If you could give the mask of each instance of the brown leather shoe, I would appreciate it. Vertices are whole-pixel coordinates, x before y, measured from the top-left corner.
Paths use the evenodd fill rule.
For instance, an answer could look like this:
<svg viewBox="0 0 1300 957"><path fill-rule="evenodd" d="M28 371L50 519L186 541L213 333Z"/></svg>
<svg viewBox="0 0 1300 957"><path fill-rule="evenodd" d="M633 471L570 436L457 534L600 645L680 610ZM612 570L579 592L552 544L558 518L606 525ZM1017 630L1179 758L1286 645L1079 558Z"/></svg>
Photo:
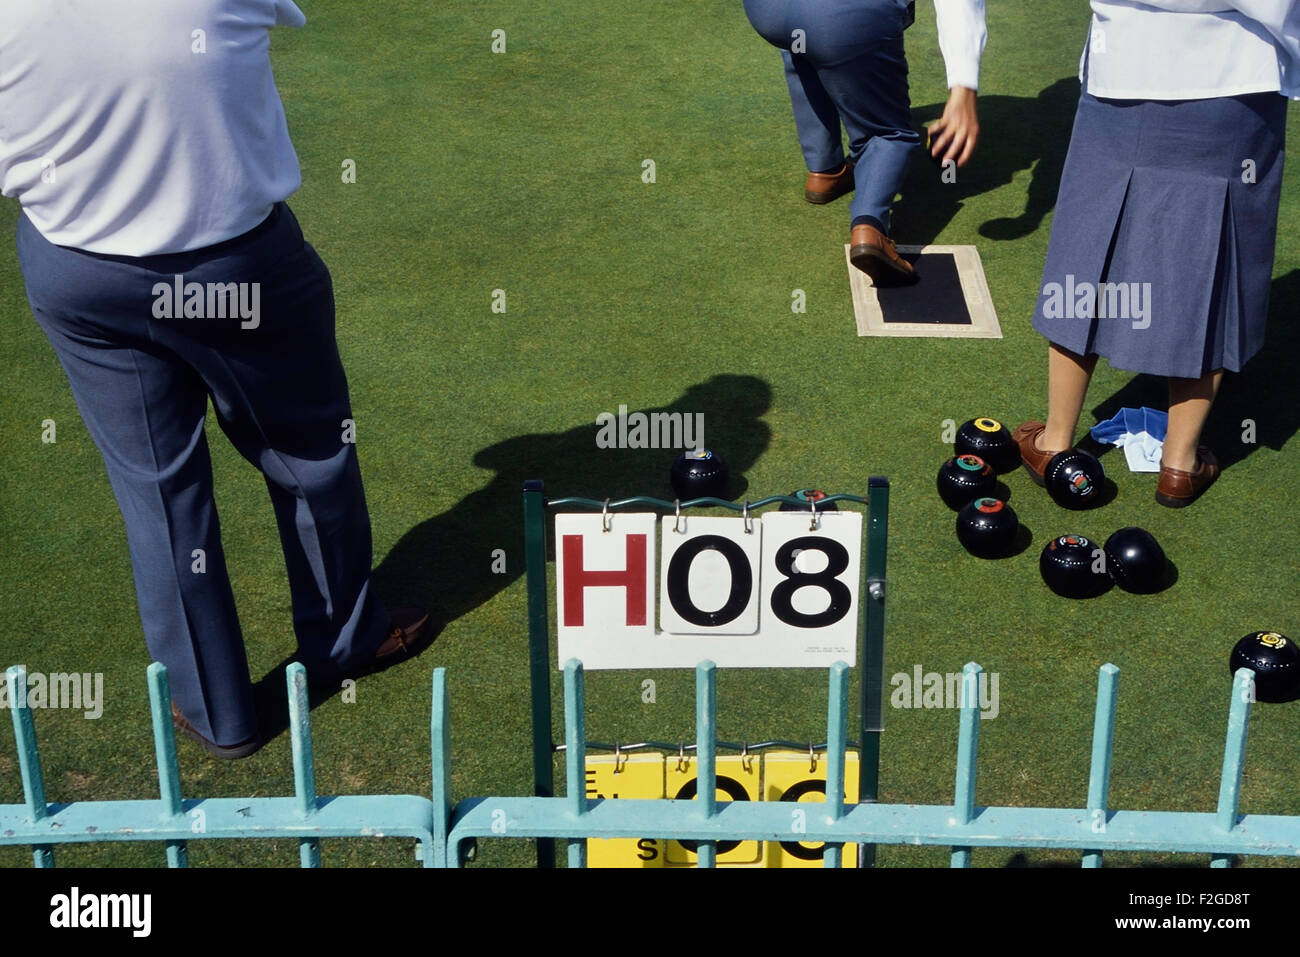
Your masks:
<svg viewBox="0 0 1300 957"><path fill-rule="evenodd" d="M227 759L237 759L251 755L261 748L265 742L259 734L243 742L227 746L219 745L200 734L184 717L174 702L170 705L175 728L202 745L212 756Z"/></svg>
<svg viewBox="0 0 1300 957"><path fill-rule="evenodd" d="M910 285L919 280L912 265L898 255L894 241L873 226L864 223L853 227L851 233L850 261L856 267L868 275L876 287L890 287Z"/></svg>
<svg viewBox="0 0 1300 957"><path fill-rule="evenodd" d="M805 198L810 203L821 205L829 203L854 189L854 170L845 162L838 171L825 173L809 172L805 186Z"/></svg>
<svg viewBox="0 0 1300 957"><path fill-rule="evenodd" d="M390 632L376 650L372 661L375 672L415 656L430 645L434 637L431 616L425 609L414 607L401 607L390 610Z"/></svg>
<svg viewBox="0 0 1300 957"><path fill-rule="evenodd" d="M1046 430L1045 422L1031 420L1020 425L1013 431L1012 436L1020 450L1023 468L1038 486L1045 486L1045 469L1056 452L1039 450L1034 441Z"/></svg>
<svg viewBox="0 0 1300 957"><path fill-rule="evenodd" d="M308 681L313 688L332 693L342 681L361 678L378 673L421 654L433 641L437 634L428 610L414 606L389 609L390 625L389 631L370 658L349 666L337 668L327 664L308 665Z"/></svg>
<svg viewBox="0 0 1300 957"><path fill-rule="evenodd" d="M1197 465L1195 470L1191 472L1162 466L1155 496L1157 502L1167 507L1177 508L1189 505L1199 497L1217 478L1220 471L1217 460L1211 451L1204 445L1197 448Z"/></svg>

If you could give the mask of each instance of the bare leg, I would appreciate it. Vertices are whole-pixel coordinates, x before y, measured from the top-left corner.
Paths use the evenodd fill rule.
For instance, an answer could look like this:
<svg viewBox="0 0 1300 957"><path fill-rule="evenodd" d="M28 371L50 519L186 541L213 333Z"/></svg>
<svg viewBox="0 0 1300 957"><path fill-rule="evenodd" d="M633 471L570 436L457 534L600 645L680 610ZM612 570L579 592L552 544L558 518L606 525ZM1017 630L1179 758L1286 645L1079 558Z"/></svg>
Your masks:
<svg viewBox="0 0 1300 957"><path fill-rule="evenodd" d="M1036 444L1040 451L1061 451L1073 446L1075 433L1090 379L1096 363L1097 355L1078 356L1053 344L1049 345L1048 401L1048 415L1044 432L1039 436Z"/></svg>
<svg viewBox="0 0 1300 957"><path fill-rule="evenodd" d="M1196 469L1196 451L1204 424L1224 374L1221 368L1197 378L1169 378L1169 413L1167 434L1163 446L1163 466L1190 472Z"/></svg>

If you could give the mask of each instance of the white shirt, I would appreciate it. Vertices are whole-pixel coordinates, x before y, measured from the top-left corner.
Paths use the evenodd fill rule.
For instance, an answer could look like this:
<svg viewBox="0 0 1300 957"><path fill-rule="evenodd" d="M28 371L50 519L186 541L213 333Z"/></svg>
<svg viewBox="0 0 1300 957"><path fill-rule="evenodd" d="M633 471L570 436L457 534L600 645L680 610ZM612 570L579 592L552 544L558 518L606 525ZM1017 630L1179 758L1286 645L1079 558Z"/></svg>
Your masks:
<svg viewBox="0 0 1300 957"><path fill-rule="evenodd" d="M1300 100L1300 1L1284 0L1090 0L1093 13L1090 35L1080 62L1080 79L1086 78L1088 92L1094 96L1121 99L1196 99L1274 91Z"/></svg>
<svg viewBox="0 0 1300 957"><path fill-rule="evenodd" d="M981 56L987 39L984 0L934 0L940 48L945 62L948 87L963 86L977 91Z"/></svg>
<svg viewBox="0 0 1300 957"><path fill-rule="evenodd" d="M291 0L4 0L0 20L0 193L17 198L34 226L53 243L106 254L142 256L195 249L233 238L255 227L301 185L300 171L271 71L269 28L278 25L303 26L306 18Z"/></svg>

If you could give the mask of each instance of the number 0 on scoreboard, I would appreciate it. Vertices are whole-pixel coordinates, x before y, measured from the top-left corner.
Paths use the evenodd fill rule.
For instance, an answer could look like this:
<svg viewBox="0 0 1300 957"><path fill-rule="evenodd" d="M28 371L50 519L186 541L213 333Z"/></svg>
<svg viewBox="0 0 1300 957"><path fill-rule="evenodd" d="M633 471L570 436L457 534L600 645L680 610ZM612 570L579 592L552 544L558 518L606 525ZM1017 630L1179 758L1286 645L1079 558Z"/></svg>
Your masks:
<svg viewBox="0 0 1300 957"><path fill-rule="evenodd" d="M657 515L653 513L557 514L555 520L559 663L577 657L587 669L692 668L707 658L721 667L828 667L837 660L855 666L862 538L862 514L849 511L818 513L814 529L808 512L773 512L754 519Z"/></svg>

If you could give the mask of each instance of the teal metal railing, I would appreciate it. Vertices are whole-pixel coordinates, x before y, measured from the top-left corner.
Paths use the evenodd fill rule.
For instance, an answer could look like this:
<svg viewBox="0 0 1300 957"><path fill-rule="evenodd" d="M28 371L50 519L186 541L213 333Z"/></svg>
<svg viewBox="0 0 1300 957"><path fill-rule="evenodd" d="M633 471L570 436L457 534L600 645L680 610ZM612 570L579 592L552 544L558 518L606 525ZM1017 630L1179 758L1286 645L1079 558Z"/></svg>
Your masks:
<svg viewBox="0 0 1300 957"><path fill-rule="evenodd" d="M953 804L936 806L874 803L845 804L843 787L848 669L842 662L830 670L828 705L828 798L824 804L798 804L804 817L795 831L789 802L719 802L711 797L715 792L716 675L708 661L697 668L698 800L588 799L583 776L585 732L582 665L573 659L565 667L567 797L469 798L454 805L444 860L453 867L463 858L461 844L482 838L560 838L568 840L570 866L583 865L585 839L659 836L700 842L698 865L712 866L716 842L741 840L825 842L824 865L838 866L844 843L951 846L953 867L969 867L973 848L1000 847L1082 850L1084 867L1098 867L1105 851L1143 851L1211 854L1213 867L1229 866L1231 855L1294 856L1300 853L1300 816L1240 814L1238 801L1251 705L1253 672L1241 668L1234 677L1218 807L1214 812L1111 810L1105 803L1111 768L1118 669L1109 663L1101 667L1086 807L1066 808L978 806L976 798L979 710L977 695L964 695L959 720L957 767ZM964 687L975 687L982 669L973 662L963 668ZM449 780L449 756L445 750L434 754L440 780ZM435 697L435 711L447 708L446 700Z"/></svg>
<svg viewBox="0 0 1300 957"><path fill-rule="evenodd" d="M25 668L12 666L6 672L25 803L0 806L0 846L32 845L35 867L53 867L56 844L133 841L163 842L168 866L186 867L188 841L243 838L297 838L300 843L300 857L303 867L320 866L319 840L334 837L414 837L419 843L418 855L427 867L443 864L449 806L413 795L365 795L318 798L315 787L306 674L302 664L291 664L287 670L295 791L294 797L182 799L171 711L171 699L165 666L155 662L147 670L160 798L153 800L86 801L61 804L47 803L33 718L27 701ZM433 708L434 741L446 750L445 713ZM441 669L435 676L434 697L446 700ZM445 785L433 792L446 794Z"/></svg>
<svg viewBox="0 0 1300 957"><path fill-rule="evenodd" d="M698 800L588 799L584 784L586 744L582 666L571 659L564 669L567 794L563 797L472 797L453 803L446 670L435 669L432 690L433 799L408 795L315 796L305 678L302 667L291 667L289 677L296 794L288 798L181 798L165 668L155 663L148 672L160 790L158 799L47 804L31 712L23 697L24 669L7 670L25 803L0 806L0 845L31 845L36 867L53 866L55 845L128 841L161 842L169 866L185 866L188 841L236 838L297 838L303 866L319 866L319 841L330 838L415 837L425 866L459 866L472 840L500 838L566 839L570 866L584 865L586 839L660 836L699 842L699 866L715 863L717 842L741 840L824 842L824 864L839 866L844 843L951 846L953 866L970 866L973 849L992 847L1074 849L1082 852L1083 867L1100 867L1103 852L1138 851L1210 854L1212 867L1228 867L1234 855L1300 856L1300 816L1240 814L1239 799L1251 707L1253 672L1241 668L1234 677L1217 808L1211 812L1112 810L1107 805L1119 669L1108 663L1100 669L1087 799L1081 808L983 807L976 802L979 708L977 695L965 695L959 718L957 767L953 803L946 806L844 802L848 668L840 662L829 671L827 742L827 799L825 804L716 801L716 670L705 661L696 670ZM964 667L964 687L974 687L982 670L974 662ZM797 830L791 822L795 811L803 815Z"/></svg>

